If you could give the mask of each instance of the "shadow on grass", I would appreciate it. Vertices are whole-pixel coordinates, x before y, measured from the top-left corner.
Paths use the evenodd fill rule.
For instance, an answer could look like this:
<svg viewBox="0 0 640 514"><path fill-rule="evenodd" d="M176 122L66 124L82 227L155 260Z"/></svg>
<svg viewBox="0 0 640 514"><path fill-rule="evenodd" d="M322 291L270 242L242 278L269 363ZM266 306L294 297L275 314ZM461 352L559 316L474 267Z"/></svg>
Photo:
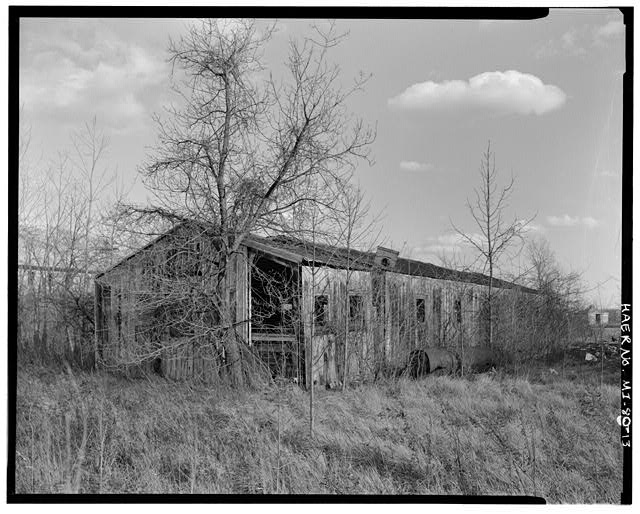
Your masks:
<svg viewBox="0 0 640 514"><path fill-rule="evenodd" d="M429 475L428 470L409 460L393 454L371 444L366 443L351 447L347 449L334 442L327 442L322 445L322 450L330 466L333 461L336 465L341 465L346 461L360 470L371 470L378 474L381 479L390 479L393 483L395 489L404 492L413 492L424 491L427 485Z"/></svg>

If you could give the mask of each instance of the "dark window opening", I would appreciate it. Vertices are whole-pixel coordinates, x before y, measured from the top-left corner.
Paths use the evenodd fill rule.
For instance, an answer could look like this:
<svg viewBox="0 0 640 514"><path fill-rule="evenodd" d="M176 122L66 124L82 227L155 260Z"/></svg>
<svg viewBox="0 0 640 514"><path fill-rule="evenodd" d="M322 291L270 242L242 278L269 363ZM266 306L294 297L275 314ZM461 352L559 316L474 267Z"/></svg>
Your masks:
<svg viewBox="0 0 640 514"><path fill-rule="evenodd" d="M386 312L385 290L386 288L385 279L385 275L381 274L374 273L372 277L372 281L373 303L375 308L375 312L378 320L384 319Z"/></svg>
<svg viewBox="0 0 640 514"><path fill-rule="evenodd" d="M298 281L297 274L292 267L275 262L267 258L258 257L254 262L251 271L251 309L252 331L260 333L276 331L280 333L294 333L297 321L297 315L296 300L298 288Z"/></svg>
<svg viewBox="0 0 640 514"><path fill-rule="evenodd" d="M417 299L416 300L416 309L417 321L420 323L424 323L426 320L426 303L424 298L419 298Z"/></svg>
<svg viewBox="0 0 640 514"><path fill-rule="evenodd" d="M328 295L315 295L314 310L314 319L316 324L320 326L325 325L328 320Z"/></svg>
<svg viewBox="0 0 640 514"><path fill-rule="evenodd" d="M598 325L602 324L601 323L601 314L595 314L595 323Z"/></svg>
<svg viewBox="0 0 640 514"><path fill-rule="evenodd" d="M441 289L436 287L433 291L433 304L432 308L433 312L434 327L437 334L439 338L441 323L442 299Z"/></svg>
<svg viewBox="0 0 640 514"><path fill-rule="evenodd" d="M362 322L364 318L363 299L361 295L349 295L349 317L350 321L358 322Z"/></svg>
<svg viewBox="0 0 640 514"><path fill-rule="evenodd" d="M383 258L382 257L381 262L382 267L388 267L389 265L389 260L387 258Z"/></svg>
<svg viewBox="0 0 640 514"><path fill-rule="evenodd" d="M462 313L461 300L459 297L455 299L454 306L455 318L457 323L461 323L462 321Z"/></svg>

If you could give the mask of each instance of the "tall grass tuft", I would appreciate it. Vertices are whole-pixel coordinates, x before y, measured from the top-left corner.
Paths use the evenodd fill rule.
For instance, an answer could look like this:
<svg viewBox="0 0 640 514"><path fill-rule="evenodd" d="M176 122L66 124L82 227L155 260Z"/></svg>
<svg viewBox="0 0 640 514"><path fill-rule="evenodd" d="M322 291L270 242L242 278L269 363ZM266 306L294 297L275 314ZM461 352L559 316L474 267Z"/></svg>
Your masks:
<svg viewBox="0 0 640 514"><path fill-rule="evenodd" d="M537 495L555 503L619 503L622 476L618 424L619 394L614 386L594 386L559 380L547 383L535 383L502 375L455 378L443 376L414 381L406 379L374 385L361 385L343 392L317 391L315 436L308 435L308 394L294 385L280 384L258 391L239 391L170 382L158 377L135 381L100 373L57 373L49 368L31 365L18 368L16 484L18 493L114 493L385 494L454 494Z"/></svg>

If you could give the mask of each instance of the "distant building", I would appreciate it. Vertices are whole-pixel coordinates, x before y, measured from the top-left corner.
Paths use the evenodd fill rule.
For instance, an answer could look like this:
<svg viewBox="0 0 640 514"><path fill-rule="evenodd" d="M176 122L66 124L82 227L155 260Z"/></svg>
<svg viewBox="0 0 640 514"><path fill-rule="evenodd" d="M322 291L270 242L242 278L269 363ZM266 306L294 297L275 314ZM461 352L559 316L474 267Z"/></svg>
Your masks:
<svg viewBox="0 0 640 514"><path fill-rule="evenodd" d="M596 309L595 307L591 307L587 313L589 325L593 327L619 327L620 323L620 309Z"/></svg>
<svg viewBox="0 0 640 514"><path fill-rule="evenodd" d="M619 341L620 333L620 309L597 309L591 306L587 312L589 326L592 332L591 336L602 342L612 342Z"/></svg>

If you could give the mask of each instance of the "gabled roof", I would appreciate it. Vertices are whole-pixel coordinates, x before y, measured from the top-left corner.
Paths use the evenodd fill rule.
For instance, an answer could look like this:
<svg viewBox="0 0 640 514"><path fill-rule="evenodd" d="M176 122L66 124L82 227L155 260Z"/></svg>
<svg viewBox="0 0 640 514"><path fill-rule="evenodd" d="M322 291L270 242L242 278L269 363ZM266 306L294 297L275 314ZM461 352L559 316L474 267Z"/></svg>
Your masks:
<svg viewBox="0 0 640 514"><path fill-rule="evenodd" d="M145 250L153 246L163 239L176 232L180 228L185 224L178 224L173 227L166 232L159 235L146 244L140 248L130 253L120 260L115 263L104 270L96 274L94 278L96 279L108 273L114 269L119 267L128 261L132 258L141 253Z"/></svg>
<svg viewBox="0 0 640 514"><path fill-rule="evenodd" d="M289 262L306 266L324 266L341 269L349 268L353 270L370 271L380 268L375 264L376 253L306 241L286 236L265 237L254 235L248 235L243 242L246 247ZM479 273L453 270L422 261L399 257L393 266L386 267L385 270L401 274L485 285L489 285L489 277ZM180 224L155 239L143 247L96 276L97 278L120 266L133 257L173 233L184 224ZM493 286L499 288L511 288L530 293L538 293L533 289L499 279L493 277Z"/></svg>

